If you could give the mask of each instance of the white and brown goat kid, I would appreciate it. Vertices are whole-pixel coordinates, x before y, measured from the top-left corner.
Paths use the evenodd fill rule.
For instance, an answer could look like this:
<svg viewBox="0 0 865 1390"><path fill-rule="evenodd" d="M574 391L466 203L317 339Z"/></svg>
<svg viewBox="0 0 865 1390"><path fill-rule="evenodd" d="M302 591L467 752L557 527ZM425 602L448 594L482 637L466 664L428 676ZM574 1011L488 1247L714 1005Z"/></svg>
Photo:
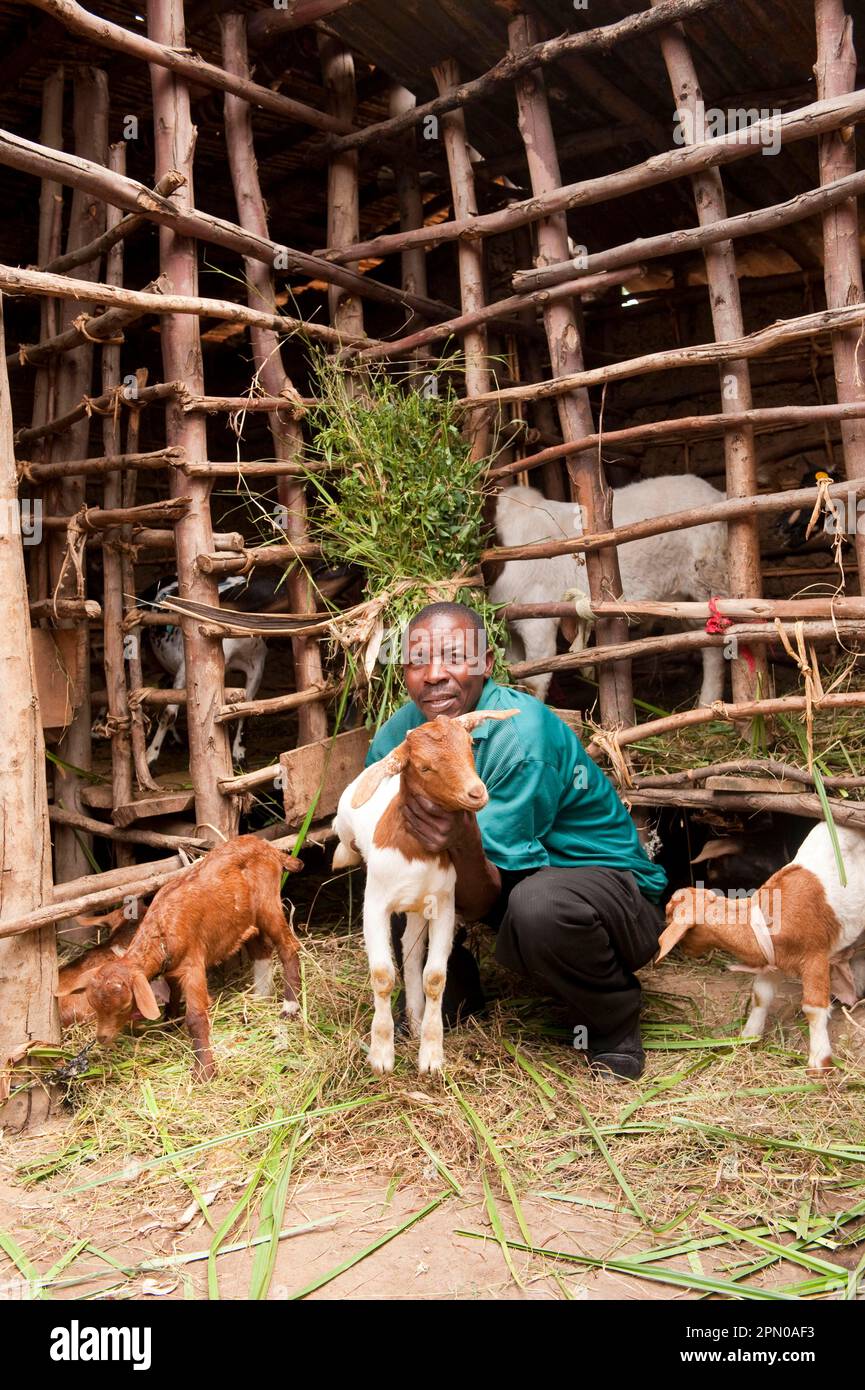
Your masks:
<svg viewBox="0 0 865 1390"><path fill-rule="evenodd" d="M418 1065L421 1072L440 1072L443 1066L442 998L455 927L456 871L448 852L430 852L413 835L403 816L406 794L420 794L445 810L478 812L487 803L488 794L474 767L470 732L485 720L507 720L519 711L474 711L451 719L441 716L410 731L402 743L385 758L365 770L342 793L333 826L340 840L332 862L336 869L366 862L367 872L363 912L364 935L374 994L374 1016L368 1060L377 1072L391 1071L394 1064L394 1024L390 999L396 980L390 925L392 913L406 913L406 927L402 943L407 1019L412 1036L420 1040Z"/></svg>
<svg viewBox="0 0 865 1390"><path fill-rule="evenodd" d="M741 1036L762 1038L775 992L778 971L801 980L802 1008L809 1022L809 1072L824 1073L833 1066L828 1029L832 993L844 1002L854 1002L862 987L862 955L865 939L865 831L839 825L836 829L847 882L842 885L827 825L821 821L809 832L792 861L771 876L753 897L731 899L698 887L678 889L666 907L667 925L660 938L659 961L680 941L687 954L700 955L719 948L735 956L743 968L755 974L750 1012Z"/></svg>

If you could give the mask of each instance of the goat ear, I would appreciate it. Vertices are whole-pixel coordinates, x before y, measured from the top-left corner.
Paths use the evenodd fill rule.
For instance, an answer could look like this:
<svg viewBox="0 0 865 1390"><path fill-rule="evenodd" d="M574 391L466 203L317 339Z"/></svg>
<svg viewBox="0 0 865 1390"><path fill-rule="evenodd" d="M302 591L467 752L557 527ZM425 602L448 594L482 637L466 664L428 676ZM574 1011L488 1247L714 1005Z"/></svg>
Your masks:
<svg viewBox="0 0 865 1390"><path fill-rule="evenodd" d="M60 982L53 992L55 998L65 997L76 993L80 993L85 990L90 979L97 973L96 969L90 971L85 975L78 976L73 982Z"/></svg>
<svg viewBox="0 0 865 1390"><path fill-rule="evenodd" d="M149 981L143 971L136 970L132 977L132 984L133 994L137 1008L145 1019L155 1020L160 1017L160 1009Z"/></svg>
<svg viewBox="0 0 865 1390"><path fill-rule="evenodd" d="M746 841L739 837L723 837L709 840L698 854L690 860L691 864L701 863L709 860L727 857L744 852L746 848Z"/></svg>
<svg viewBox="0 0 865 1390"><path fill-rule="evenodd" d="M458 722L470 733L479 725L488 720L500 721L510 719L521 712L518 708L501 711L482 711L476 710L456 717L454 722Z"/></svg>
<svg viewBox="0 0 865 1390"><path fill-rule="evenodd" d="M684 921L675 921L665 928L659 939L659 951L655 959L655 965L662 960L684 936L693 924L690 920Z"/></svg>
<svg viewBox="0 0 865 1390"><path fill-rule="evenodd" d="M358 808L367 802L386 778L400 773L406 765L408 758L408 744L404 741L387 756L363 771L357 779L351 801L352 808Z"/></svg>

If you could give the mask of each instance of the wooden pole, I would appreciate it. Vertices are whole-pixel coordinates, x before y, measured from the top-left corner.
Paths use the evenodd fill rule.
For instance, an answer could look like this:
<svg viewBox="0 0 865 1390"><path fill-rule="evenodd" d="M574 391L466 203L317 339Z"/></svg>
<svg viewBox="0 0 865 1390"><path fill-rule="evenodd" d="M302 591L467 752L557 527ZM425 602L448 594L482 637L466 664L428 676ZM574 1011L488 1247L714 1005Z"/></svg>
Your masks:
<svg viewBox="0 0 865 1390"><path fill-rule="evenodd" d="M509 664L511 676L518 681L537 674L598 666L628 656L632 659L665 656L673 653L701 651L705 648L724 648L734 643L754 649L753 656L760 655L765 666L765 657L760 649L781 639L775 624L759 625L735 623L723 633L713 634L701 630L632 639L621 646L602 647L564 653L536 661ZM856 638L861 631L862 619L850 621L804 622L802 625L805 641L832 642ZM780 626L787 636L795 639L797 623L787 623Z"/></svg>
<svg viewBox="0 0 865 1390"><path fill-rule="evenodd" d="M734 704L717 702L710 707L700 707L649 721L615 732L615 742L622 746L650 737L654 737L720 719L730 723L736 723L757 716L804 711L807 702L805 696L786 696ZM829 694L813 701L813 709L857 709L865 707L865 692L849 692L842 694ZM596 756L601 750L597 744L591 743L587 749L589 756Z"/></svg>
<svg viewBox="0 0 865 1390"><path fill-rule="evenodd" d="M716 776L753 774L772 777L813 787L814 775L803 768L775 759L755 759L743 758L662 774L637 775L634 779L634 786L643 789L662 788L676 786L692 785ZM826 789L857 789L865 787L865 777L845 774L833 776L820 775Z"/></svg>
<svg viewBox="0 0 865 1390"><path fill-rule="evenodd" d="M122 562L120 552L110 543L120 538L120 532L113 528L105 531L102 550L104 587L103 606L103 656L108 704L108 719L112 764L112 799L115 806L128 804L133 798L133 785L129 711L124 667L123 600ZM120 383L120 345L112 344L101 348L101 383L103 392L107 393ZM104 452L108 458L121 452L119 435L120 423L119 414L113 412L102 417ZM115 470L104 474L104 510L122 509L122 472ZM120 286L123 278L123 240L118 240L106 254L106 282ZM118 173L125 174L126 142L111 145L109 152L109 167ZM115 864L123 866L134 863L134 854L129 844L118 842L115 849ZM108 208L108 229L114 228L122 217L118 209Z"/></svg>
<svg viewBox="0 0 865 1390"><path fill-rule="evenodd" d="M52 823L70 825L111 841L126 854L132 845L145 845L156 849L175 850L179 847L207 849L210 842L191 836L167 835L152 831L129 829L122 829L93 817L65 811L60 808L49 806L49 819ZM133 856L127 860L127 865L135 865Z"/></svg>
<svg viewBox="0 0 865 1390"><path fill-rule="evenodd" d="M2 824L2 862L0 876L0 923L39 910L51 896L51 861L44 746L31 645L28 602L13 456L11 403L5 362L0 361L0 501L5 522L0 540L0 590L4 597L4 617L0 627L0 669L4 678L0 708L0 820ZM60 1040L59 1022L53 994L57 971L54 932L45 929L24 939L3 941L0 945L0 1074L22 1047L38 1043L55 1044ZM48 1111L49 1094L39 1087L16 1095L4 1105L0 1094L0 1126L16 1129L43 1121ZM3 359L3 306L0 298L0 355Z"/></svg>
<svg viewBox="0 0 865 1390"><path fill-rule="evenodd" d="M159 786L150 773L146 758L147 737L144 712L140 705L129 705L128 688L140 688L144 685L141 646L142 628L127 625L128 614L137 608L135 570L131 543L133 527L127 523L121 530L122 543L118 548L121 566L121 591L124 613L124 678L127 688L125 699L130 718L130 741L137 785L142 790L159 791ZM142 406L132 405L128 414L126 444L127 453L135 453L139 441ZM129 470L123 477L122 500L124 507L129 508L135 504L137 485L137 471ZM147 383L147 369L141 368L136 373L136 401Z"/></svg>
<svg viewBox="0 0 865 1390"><path fill-rule="evenodd" d="M560 185L558 161L543 79L539 71L530 71L517 78L516 88L519 128L525 147L533 195L542 198ZM605 487L600 461L586 452L569 456L567 463L573 499L582 506L585 534L611 528L611 495ZM553 376L564 377L583 371L582 344L572 305L565 300L547 305L544 315ZM623 662L599 668L599 698L602 722L611 725L633 722L634 711L629 662ZM578 389L561 394L556 401L563 438L568 441L593 432L592 413L587 391ZM590 596L594 599L618 597L622 592L616 550L608 549L589 555L586 562ZM563 213L540 221L537 228L538 259L543 263L561 261L567 254L567 229ZM510 50L517 57L535 44L537 31L534 19L520 15L509 24ZM623 643L627 641L627 624L623 618L607 617L598 621L596 632L598 646Z"/></svg>
<svg viewBox="0 0 865 1390"><path fill-rule="evenodd" d="M0 939L7 939L29 933L63 917L71 916L97 908L109 907L127 897L142 897L154 892L164 884L177 878L192 867L189 863L183 863L177 854L153 862L107 872L78 881L79 893L75 898L59 892L55 902L0 923ZM296 839L296 834L285 837L275 837L270 842L280 849L292 852ZM275 765L271 775L275 777L279 765Z"/></svg>
<svg viewBox="0 0 865 1390"><path fill-rule="evenodd" d="M62 233L63 189L58 181L46 179L41 183L38 255L40 261L50 259L60 247ZM42 122L40 132L41 144L60 149L63 139L63 101L65 81L64 69L60 66L43 84ZM33 422L38 423L49 418L52 413L55 371L38 372L34 384ZM57 318L57 303L47 298L40 306L40 339L44 340L56 334Z"/></svg>
<svg viewBox="0 0 865 1390"><path fill-rule="evenodd" d="M117 308L95 316L84 313L76 316L71 327L60 333L42 340L36 344L20 344L16 352L7 353L7 366L10 370L38 364L52 357L72 350L86 343L102 341L118 347L123 338L123 329L142 317L142 311L137 308ZM145 288L149 291L158 290L160 282L153 282ZM113 254L122 243L118 242L109 254Z"/></svg>
<svg viewBox="0 0 865 1390"><path fill-rule="evenodd" d="M637 264L612 272L572 279L549 289L518 294L413 332L400 338L363 347L342 349L341 356L363 362L403 356L431 343L482 325L500 327L509 332L522 327L526 348L537 351L535 336L537 332L535 310L561 299L574 299L616 287L641 274L643 269ZM515 234L528 233L528 228L519 228ZM552 420L548 424L548 431L556 429ZM506 316L516 313L517 319L511 319Z"/></svg>
<svg viewBox="0 0 865 1390"><path fill-rule="evenodd" d="M241 226L261 236L268 237L267 214L259 183L254 147L250 107L234 96L225 95L225 127L229 164ZM268 394L277 397L293 390L283 366L278 335L269 328L251 327L250 334L257 381ZM282 528L291 540L306 541L307 534L305 482L281 476L278 483L278 497L282 513ZM223 62L226 70L242 77L249 72L246 35L246 17L238 13L221 16ZM282 419L273 412L268 417L275 459L281 463L296 463L303 453L303 435L297 418ZM296 688L323 684L321 657L316 641L299 637L292 642ZM275 303L275 288L270 270L260 261L249 259L244 263L249 307L269 310ZM320 701L298 708L298 742L304 745L327 737L326 705ZM295 565L289 573L287 584L291 607L299 613L314 611L310 586L303 569ZM361 318L346 316L346 329L352 324L362 334L362 309Z"/></svg>
<svg viewBox="0 0 865 1390"><path fill-rule="evenodd" d="M102 396L95 399L83 399L71 409L41 425L16 431L15 440L16 446L26 446L49 435L58 435L66 433L79 421L93 413L113 407L118 403L127 407L131 403L124 393L113 393L109 396ZM182 382L168 382L155 385L140 392L135 402L135 407L183 395L185 389Z"/></svg>
<svg viewBox="0 0 865 1390"><path fill-rule="evenodd" d="M185 460L182 450L168 448L142 453L122 453L98 456L83 460L59 460L51 464L35 464L28 460L18 459L18 469L29 481L42 482L70 473L79 473L86 476L113 472L119 468L148 471L162 471L182 466Z"/></svg>
<svg viewBox="0 0 865 1390"><path fill-rule="evenodd" d="M54 256L59 252L62 242L63 189L57 180L42 180L40 194L38 255L40 259ZM46 147L61 148L63 141L63 101L65 85L64 69L60 67L43 82L43 98L40 140ZM34 380L31 425L38 427L51 418L55 410L56 378L56 363L50 362L37 369ZM31 553L29 572L31 597L38 600L47 597L49 589L49 560L47 543L43 542ZM40 305L40 337L45 338L56 333L58 305L54 299L44 299ZM38 458L46 456L50 449L46 447L36 450ZM44 492L39 499L44 504Z"/></svg>
<svg viewBox="0 0 865 1390"><path fill-rule="evenodd" d="M336 137L329 143L334 151L354 149L373 141L390 139L432 115L439 116L458 107L486 99L503 85L509 85L518 76L574 53L611 52L619 42L640 37L678 19L710 10L727 0L667 0L659 13L644 11L612 24L537 42L518 55L510 52L495 66L475 80L461 84L458 92L448 93L402 114L344 137ZM514 8L509 0L505 8Z"/></svg>
<svg viewBox="0 0 865 1390"><path fill-rule="evenodd" d="M424 210L416 151L415 132L412 128L397 140L397 147L401 152L395 168L396 195L399 208L401 231L411 231L422 227L424 222ZM426 257L422 247L412 247L401 255L401 281L404 291L428 297ZM416 106L414 93L395 83L389 92L389 111L393 117ZM423 343L414 348L415 363L419 365L432 355Z"/></svg>
<svg viewBox="0 0 865 1390"><path fill-rule="evenodd" d="M441 137L446 153L454 214L459 220L477 216L478 208L464 112L458 107L441 116ZM462 315L477 315L485 306L483 243L465 240L458 243L458 266ZM466 396L468 400L488 392L491 379L487 354L486 327L479 320L478 325L462 332ZM490 453L491 425L490 411L470 413L468 418L473 459L485 458ZM440 94L453 94L459 86L460 72L456 61L449 59L433 69L433 78Z"/></svg>
<svg viewBox="0 0 865 1390"><path fill-rule="evenodd" d="M328 164L327 187L327 238L329 246L340 247L352 244L359 237L359 199L358 154L349 152L332 156ZM323 80L331 113L343 121L352 123L356 107L354 61L351 52L336 38L324 32L318 32L318 45ZM327 293L332 327L360 336L363 332L363 311L360 299L339 286L331 284Z"/></svg>
<svg viewBox="0 0 865 1390"><path fill-rule="evenodd" d="M754 155L763 146L779 140L782 145L862 122L865 117L865 92L860 90L847 96L819 101L775 117L770 116L743 130L652 156L649 160L604 175L555 188L545 196L526 199L468 221L450 220L410 233L382 234L327 256L334 264L348 264L371 257L381 257L419 243L428 248L463 237L482 237L504 232L557 213L604 202ZM25 167L32 167L36 148L3 131L0 135L0 159L6 162L25 159L24 150L29 150Z"/></svg>
<svg viewBox="0 0 865 1390"><path fill-rule="evenodd" d="M827 307L834 308L865 300L859 232L858 202L854 196L826 211L823 216L824 274ZM844 0L815 0L817 59L815 70L818 98L842 96L856 88L857 68L852 19L845 11ZM840 403L865 402L865 356L859 348L860 334L854 329L832 335L832 346L837 399ZM821 185L856 176L856 131L843 127L818 139L818 153ZM850 477L865 475L865 419L845 420L840 427L845 474ZM865 582L865 534L856 533L854 540L861 583Z"/></svg>
<svg viewBox="0 0 865 1390"><path fill-rule="evenodd" d="M27 4L42 10L71 32L94 44L125 54L176 75L178 80L216 91L232 93L238 98L282 117L285 121L302 123L320 131L343 132L352 128L305 104L280 94L265 86L233 76L217 66L206 62L183 44L160 43L87 11L73 0L26 0Z"/></svg>
<svg viewBox="0 0 865 1390"><path fill-rule="evenodd" d="M44 273L65 274L79 265L102 257L119 241L148 225L148 219L140 214L127 214L114 223L112 227L93 241L84 246L61 256L51 252L39 257L39 270ZM159 181L154 190L157 197L167 197L183 184L183 177L176 171L171 171ZM51 143L42 139L42 144Z"/></svg>
<svg viewBox="0 0 865 1390"><path fill-rule="evenodd" d="M73 85L74 102L73 115L76 155L106 166L108 158L108 87L104 71L84 66L75 71ZM92 759L89 632L86 620L62 625L73 628L77 634L76 653L77 666L73 717L61 741L58 754L70 768L90 769ZM75 406L91 388L94 346L87 342L60 357L57 366L57 409L61 414ZM106 206L80 190L75 190L71 202L67 250L79 248L105 229ZM89 868L87 837L73 833L70 828L58 827L54 836L54 875L56 882L78 877ZM49 488L47 511L75 515L85 501L85 479L68 475ZM75 592L74 567L69 565L62 580L67 540L65 535L48 538L52 593L67 597L84 597ZM81 811L81 779L77 773L59 765L54 768L54 801L73 811ZM65 451L69 458L87 457L91 419L84 413L71 429ZM60 307L58 327L61 333L71 327L73 318L90 306L65 300ZM82 280L98 279L99 260L81 267Z"/></svg>
<svg viewBox="0 0 865 1390"><path fill-rule="evenodd" d="M743 338L744 331L735 254L732 242L726 239L705 249L704 256L714 334L719 343ZM728 528L728 569L730 597L761 597L760 542L756 520L745 516L730 520ZM678 112L694 121L704 99L682 25L676 25L660 32L660 44ZM724 433L726 491L729 498L755 495L758 491L757 463L753 431L747 426ZM742 414L753 408L748 360L732 358L720 363L722 413ZM691 175L698 220L703 225L724 220L727 214L725 195L719 171L713 168ZM767 671L764 654L756 654L752 667L741 659L731 662L733 701L744 702L767 690ZM682 121L682 129L687 133L688 121ZM651 0L656 8L661 0Z"/></svg>
<svg viewBox="0 0 865 1390"><path fill-rule="evenodd" d="M563 501L566 496L565 471L562 466L563 455L542 465L541 486L544 495L552 500ZM544 374L541 352L538 343L528 338L520 345L519 354L524 362L526 379L531 380L541 380ZM535 403L531 416L538 429L544 434L555 438L559 432L556 411L551 402L546 400ZM530 227L517 229L513 234L514 248L524 264L533 261L533 233ZM503 476L496 471L502 467L510 467L513 472L522 472L522 460L517 458L510 465L501 463L488 471L488 478ZM532 303L519 311L522 321L532 324L536 323L537 306Z"/></svg>
<svg viewBox="0 0 865 1390"><path fill-rule="evenodd" d="M195 623L181 619L188 685L194 697L187 707L190 771L194 787L197 824L211 826L229 838L237 830L236 808L220 793L218 781L231 774L232 766L226 729L214 720L224 701L223 645L217 640L201 635ZM176 167L187 180L174 196L179 206L193 208L193 155L196 132L191 120L188 83L156 64L151 69L157 174ZM213 548L209 501L210 485L204 480L183 478L181 487L192 498L190 507L175 529L179 594L201 602L218 603L217 585L197 567L197 556ZM171 380L181 380L192 394L205 394L198 318L171 314L163 316L161 337L164 375ZM160 268L179 294L196 295L198 291L197 247L192 241L164 225L160 230ZM166 405L166 444L181 446L191 461L208 460L206 425L202 415L186 413L176 398ZM148 34L156 43L181 48L185 46L182 0L148 0ZM179 494L178 480L171 478L172 497Z"/></svg>
<svg viewBox="0 0 865 1390"><path fill-rule="evenodd" d="M577 554L673 531L715 521L728 522L743 516L777 512L813 506L819 494L816 487L727 499L711 505L645 519L614 528L604 533L588 533L572 539L559 539L515 546L488 548L481 553L480 563L513 559L536 559L565 554ZM855 508L855 499L865 493L865 478L830 485L826 490L833 499L845 498L848 509Z"/></svg>
<svg viewBox="0 0 865 1390"><path fill-rule="evenodd" d="M640 601L597 604L601 613L616 611L637 617L645 616L706 621L711 616L727 617L731 622L763 621L776 618L797 619L811 618L865 620L865 598L827 597L821 598L738 600L716 599L711 608L707 602L687 601ZM508 621L536 617L540 618L574 616L574 602L563 601L527 604L506 604L501 611L501 616Z"/></svg>
<svg viewBox="0 0 865 1390"><path fill-rule="evenodd" d="M742 414L717 414L673 418L589 435L582 439L551 447L510 464L493 467L488 475L492 478L505 477L514 473L535 469L582 448L619 445L641 441L678 441L681 435L684 439L720 433L727 429L750 425L755 432L790 429L802 424L821 424L865 415L865 403L852 403L847 405L789 406L754 409Z"/></svg>
<svg viewBox="0 0 865 1390"><path fill-rule="evenodd" d="M734 792L726 794L708 790L669 790L659 789L633 790L629 788L623 793L630 805L641 807L658 807L665 806L741 812L771 811L775 813L796 815L822 821L825 816L823 803L817 795L776 793ZM840 824L853 826L865 830L865 806L836 798L830 798L829 803L833 819Z"/></svg>
<svg viewBox="0 0 865 1390"><path fill-rule="evenodd" d="M77 301L88 295L92 302L114 304L157 315L168 313L185 314L271 329L288 335L296 334L337 347L356 341L327 327L276 312L273 308L268 312L250 309L233 301L165 293L160 279L153 283L158 289L135 290L102 284L87 284L83 281L47 272L2 265L0 269L0 288L10 294L31 294L65 298ZM371 340L363 338L360 345L369 345Z"/></svg>
<svg viewBox="0 0 865 1390"><path fill-rule="evenodd" d="M765 355L777 348L862 323L865 318L865 302L833 310L829 309L776 323L735 340L722 343L716 341L651 353L615 362L603 367L577 371L534 384L507 387L490 393L480 400L493 404L517 400L535 400L570 392L580 387L593 386L643 375L664 372L681 367L697 367L727 361L731 358L752 358Z"/></svg>
<svg viewBox="0 0 865 1390"><path fill-rule="evenodd" d="M300 0L289 8L269 8L256 10L249 18L249 43L256 48L269 46L273 40L278 40L283 34L328 18L332 14L356 2L356 0Z"/></svg>
<svg viewBox="0 0 865 1390"><path fill-rule="evenodd" d="M193 209L176 199L168 199L130 178L123 179L91 161L46 148L6 130L0 130L0 163L43 178L52 178L173 229L181 237L194 237L261 260L291 275L298 274L326 280L362 297L410 308L431 319L450 317L455 312L451 305L406 294L403 290L331 263L319 257L245 233L237 225L200 210Z"/></svg>
<svg viewBox="0 0 865 1390"><path fill-rule="evenodd" d="M591 275L675 255L690 254L724 240L756 236L825 212L865 193L865 171L855 172L824 183L821 188L798 194L783 203L706 223L695 228L679 229L649 237L641 237L608 249L564 261L556 265L519 271L513 276L513 289L519 293L551 287L573 279L576 275ZM670 301L666 292L663 297L664 306Z"/></svg>

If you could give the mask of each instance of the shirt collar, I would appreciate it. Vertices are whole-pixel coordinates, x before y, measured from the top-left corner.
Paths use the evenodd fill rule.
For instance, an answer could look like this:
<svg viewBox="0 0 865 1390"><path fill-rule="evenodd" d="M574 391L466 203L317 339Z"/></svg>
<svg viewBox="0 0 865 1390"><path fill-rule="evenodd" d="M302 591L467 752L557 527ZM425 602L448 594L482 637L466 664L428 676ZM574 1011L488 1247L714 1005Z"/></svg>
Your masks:
<svg viewBox="0 0 865 1390"><path fill-rule="evenodd" d="M489 709L495 705L495 697L499 688L497 684L493 679L488 677L485 682L479 699L475 708L479 710ZM492 720L486 720L475 728L472 732L473 740L483 739L488 737L496 721Z"/></svg>

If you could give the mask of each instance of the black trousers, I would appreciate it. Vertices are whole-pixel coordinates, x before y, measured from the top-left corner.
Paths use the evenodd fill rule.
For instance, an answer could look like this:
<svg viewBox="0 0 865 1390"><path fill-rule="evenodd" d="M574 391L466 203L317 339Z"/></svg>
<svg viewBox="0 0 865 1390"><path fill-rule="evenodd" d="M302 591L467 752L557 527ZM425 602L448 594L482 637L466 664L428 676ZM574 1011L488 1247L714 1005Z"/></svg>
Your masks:
<svg viewBox="0 0 865 1390"><path fill-rule="evenodd" d="M564 1009L570 1026L586 1028L588 1047L593 1051L613 1050L639 1022L641 990L634 973L654 956L663 922L662 912L642 896L631 873L602 867L542 868L525 874L502 873L503 893L487 919L497 933L495 956L502 965L524 977L536 992L552 998ZM475 1012L484 1004L476 962L464 942L466 933L458 931L450 958L443 1007L445 1021L452 1026L460 1017ZM401 967L401 938L406 919L401 915L392 917L392 933L397 963Z"/></svg>
<svg viewBox="0 0 865 1390"><path fill-rule="evenodd" d="M663 921L661 911L642 896L631 873L602 867L545 868L526 874L510 888L498 928L495 955L501 964L527 978L538 992L551 996L563 1005L570 1025L586 1028L588 1048L593 1051L610 1051L634 1029L639 1020L641 989L634 972L654 957Z"/></svg>

